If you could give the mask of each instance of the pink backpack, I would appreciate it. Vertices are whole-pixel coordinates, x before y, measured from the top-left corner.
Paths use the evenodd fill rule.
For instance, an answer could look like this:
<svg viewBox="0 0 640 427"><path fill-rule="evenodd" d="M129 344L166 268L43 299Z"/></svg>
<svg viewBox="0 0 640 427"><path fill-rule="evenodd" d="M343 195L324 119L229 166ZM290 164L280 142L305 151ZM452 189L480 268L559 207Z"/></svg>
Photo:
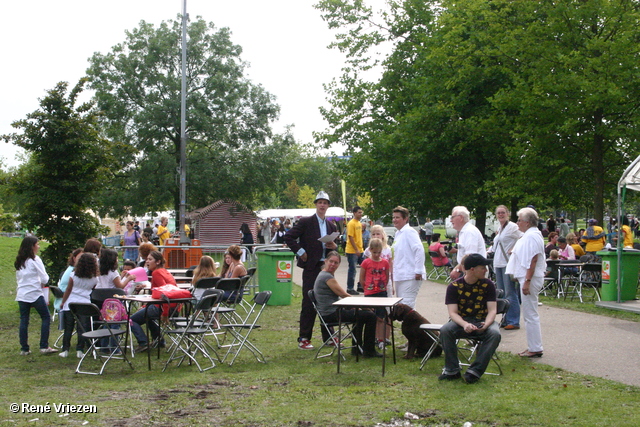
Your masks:
<svg viewBox="0 0 640 427"><path fill-rule="evenodd" d="M101 315L103 320L111 322L127 321L128 320L127 312L125 308L123 303L119 300L114 298L107 298L103 303L101 311Z"/></svg>

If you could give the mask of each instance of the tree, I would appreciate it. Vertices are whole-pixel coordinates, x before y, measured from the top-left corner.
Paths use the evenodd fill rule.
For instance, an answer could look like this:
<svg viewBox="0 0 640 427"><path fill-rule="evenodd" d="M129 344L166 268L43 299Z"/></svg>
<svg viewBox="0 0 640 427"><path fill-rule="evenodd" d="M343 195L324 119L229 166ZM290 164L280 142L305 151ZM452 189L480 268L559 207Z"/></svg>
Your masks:
<svg viewBox="0 0 640 427"><path fill-rule="evenodd" d="M110 153L119 149L99 135L98 115L90 102L75 106L87 80L83 79L67 94L68 83L58 83L40 102L40 109L27 115L26 119L14 122L12 126L23 131L1 136L5 141L14 143L31 153L28 162L15 171L9 182L9 187L16 195L20 215L19 219L25 228L36 231L37 235L50 243L41 256L48 266L50 275L54 280L65 267L70 252L77 247L82 247L87 239L98 235L102 230L97 219L88 211L98 207L100 190L109 179L112 160Z"/></svg>
<svg viewBox="0 0 640 427"><path fill-rule="evenodd" d="M311 208L315 207L314 202L316 194L315 190L309 186L305 184L300 189L298 196L298 203L297 208Z"/></svg>
<svg viewBox="0 0 640 427"><path fill-rule="evenodd" d="M251 206L260 203L263 195L270 195L282 169L278 153L288 150L293 141L288 133L273 137L270 124L280 113L273 96L244 77L245 63L240 59L241 47L231 42L229 28L218 29L199 18L188 25L187 85L187 202L194 207L199 207L221 198L233 198ZM180 162L180 100L181 20L161 22L158 28L142 20L138 28L126 33L126 42L117 45L107 54L96 53L90 60L90 66L87 71L99 108L103 111L106 134L114 140L125 142L136 151L133 155L127 153L120 160L116 182L122 191L105 196L106 208L114 214L141 213L179 207L179 189L176 172Z"/></svg>
<svg viewBox="0 0 640 427"><path fill-rule="evenodd" d="M342 29L335 45L350 57L340 81L328 85L331 107L323 112L332 128L320 136L326 144L346 143L353 157L348 167L351 179L365 191L368 184L375 208L387 208L399 201L421 212L446 212L453 204L467 204L481 221L487 208L505 202L513 207L534 203L540 208L560 206L570 209L591 208L601 220L604 203L613 192L615 179L637 150L638 98L638 51L638 4L632 1L493 1L477 0L417 2L412 0L388 2L388 10L378 17L360 0L328 0L318 3L330 27ZM389 56L376 57L371 52L384 43L392 43ZM382 66L382 79L370 81L365 78L371 67Z"/></svg>
<svg viewBox="0 0 640 427"><path fill-rule="evenodd" d="M362 193L367 192L371 195L375 214L382 214L401 204L419 213L434 215L448 211L456 204L465 204L475 210L480 221L484 221L484 213L490 205L490 197L483 184L493 176L493 166L503 158L500 150L505 132L485 132L488 124L493 131L498 127L488 119L488 96L500 86L500 70L466 67L466 78L455 75L441 46L446 41L434 31L437 15L434 3L416 2L390 2L390 9L381 22L375 22L374 12L360 1L327 1L319 3L331 27L346 28L336 44L350 59L339 84L335 82L328 86L332 109L323 111L332 128L320 137L328 144L340 142L347 144L351 158L347 165L349 181ZM394 43L392 53L377 62L369 52L384 42ZM379 64L383 70L382 79L371 82L364 78L372 67Z"/></svg>

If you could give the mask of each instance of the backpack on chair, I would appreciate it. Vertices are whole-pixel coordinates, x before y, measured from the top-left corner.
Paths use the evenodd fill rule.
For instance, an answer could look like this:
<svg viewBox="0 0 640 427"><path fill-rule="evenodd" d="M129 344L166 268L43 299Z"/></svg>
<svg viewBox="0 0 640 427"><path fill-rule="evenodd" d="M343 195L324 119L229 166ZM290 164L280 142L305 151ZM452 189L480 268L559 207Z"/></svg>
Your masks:
<svg viewBox="0 0 640 427"><path fill-rule="evenodd" d="M101 315L103 320L109 322L123 322L129 320L126 310L123 303L119 300L114 298L107 298L103 303L101 311Z"/></svg>

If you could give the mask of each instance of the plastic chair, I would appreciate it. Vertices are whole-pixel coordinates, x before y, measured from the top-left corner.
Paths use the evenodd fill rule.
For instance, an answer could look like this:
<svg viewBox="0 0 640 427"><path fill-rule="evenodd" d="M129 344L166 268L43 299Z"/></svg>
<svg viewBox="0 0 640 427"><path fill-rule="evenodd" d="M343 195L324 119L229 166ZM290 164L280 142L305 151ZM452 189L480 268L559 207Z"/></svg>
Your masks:
<svg viewBox="0 0 640 427"><path fill-rule="evenodd" d="M264 356L260 350L248 339L252 331L261 327L257 323L272 293L271 291L264 291L256 294L253 299L253 303L249 312L243 322L226 324L220 326L228 330L233 337L233 341L228 347L228 349L223 359L223 363L235 349L235 353L228 365L232 365L243 348L250 350L256 358L258 362L266 363Z"/></svg>
<svg viewBox="0 0 640 427"><path fill-rule="evenodd" d="M328 339L319 347L314 358L317 359L332 356L335 352L339 345L343 345L343 348L353 348L355 347L352 345L345 347L343 343L350 337L355 340L353 336L353 328L356 323L350 322L342 322L343 333L340 335L339 330L335 329L340 325L338 322L327 322L324 318L318 311L314 290L309 290L308 293L309 297L321 323L321 327L328 331L330 335ZM331 352L321 355L320 352L327 347L331 347ZM362 351L356 340L356 344L362 354ZM346 360L345 355L341 353L342 359ZM341 336L342 340L338 343L338 337Z"/></svg>
<svg viewBox="0 0 640 427"><path fill-rule="evenodd" d="M215 358L220 362L219 356L215 348L206 341L205 337L214 321L218 305L223 297L224 293L222 290L212 289L208 289L197 303L194 309L194 313L189 317L184 326L173 329L166 330L165 334L173 339L173 343L171 353L163 369L163 373L169 364L174 360L179 360L178 366L180 366L187 357L190 365L193 362L198 368L201 373L216 366L211 354L215 354ZM210 366L203 368L198 361L197 356L199 352L204 359L210 362Z"/></svg>
<svg viewBox="0 0 640 427"><path fill-rule="evenodd" d="M70 303L69 308L76 321L79 334L90 342L90 346L78 363L75 373L98 375L102 374L108 362L112 359L121 359L127 362L132 370L133 367L121 346L118 337L127 333L127 329L111 329L111 322L100 320L100 328L93 330L85 330L80 319L81 316L97 319L101 319L100 309L95 304L85 303ZM96 354L99 360L105 359L99 371L98 372L82 371L81 366L89 354ZM98 347L97 344L103 339L110 339L114 344L113 349L106 354L102 354L96 351Z"/></svg>

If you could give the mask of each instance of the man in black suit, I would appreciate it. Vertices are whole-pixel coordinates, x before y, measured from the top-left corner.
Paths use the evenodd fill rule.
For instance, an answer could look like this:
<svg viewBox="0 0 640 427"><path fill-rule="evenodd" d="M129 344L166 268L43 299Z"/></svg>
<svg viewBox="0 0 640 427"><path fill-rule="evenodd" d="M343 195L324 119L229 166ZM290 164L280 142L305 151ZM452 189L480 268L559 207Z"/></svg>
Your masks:
<svg viewBox="0 0 640 427"><path fill-rule="evenodd" d="M334 241L324 244L317 239L337 231L336 225L325 219L326 212L331 203L328 194L320 190L314 202L316 206L316 213L311 216L302 218L284 235L284 240L287 245L298 257L298 266L303 268L303 297L300 315L300 328L298 340L298 348L305 350L310 350L314 348L311 341L316 314L307 292L313 289L315 281L322 268L326 251L338 249Z"/></svg>

